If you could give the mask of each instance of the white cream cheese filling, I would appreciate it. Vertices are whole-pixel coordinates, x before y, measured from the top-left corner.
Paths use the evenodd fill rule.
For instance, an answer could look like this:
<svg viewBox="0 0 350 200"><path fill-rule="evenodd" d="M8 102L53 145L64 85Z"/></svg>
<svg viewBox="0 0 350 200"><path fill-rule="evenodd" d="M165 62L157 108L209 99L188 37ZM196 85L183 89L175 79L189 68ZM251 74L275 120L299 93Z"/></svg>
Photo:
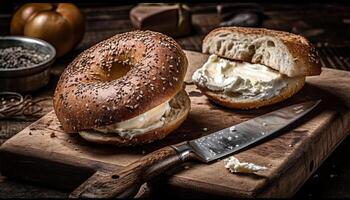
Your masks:
<svg viewBox="0 0 350 200"><path fill-rule="evenodd" d="M272 97L278 95L281 90L286 87L289 81L293 80L293 78L288 77L266 66L259 64L254 64L246 62L232 61L219 57L214 54L209 56L207 62L192 75L192 80L202 86L207 88L212 91L218 91L222 92L226 95L244 99L267 99Z"/></svg>
<svg viewBox="0 0 350 200"><path fill-rule="evenodd" d="M169 101L164 102L166 103L161 104L154 108L148 111L128 120L116 123L111 125L95 128L94 130L104 133L115 133L122 137L132 138L134 136L143 134L149 131L163 126L165 122L164 116L171 110L170 104L169 106Z"/></svg>
<svg viewBox="0 0 350 200"><path fill-rule="evenodd" d="M236 158L233 156L230 157L224 160L225 168L226 168L232 173L253 173L267 169L266 167L257 165L253 163L241 162Z"/></svg>

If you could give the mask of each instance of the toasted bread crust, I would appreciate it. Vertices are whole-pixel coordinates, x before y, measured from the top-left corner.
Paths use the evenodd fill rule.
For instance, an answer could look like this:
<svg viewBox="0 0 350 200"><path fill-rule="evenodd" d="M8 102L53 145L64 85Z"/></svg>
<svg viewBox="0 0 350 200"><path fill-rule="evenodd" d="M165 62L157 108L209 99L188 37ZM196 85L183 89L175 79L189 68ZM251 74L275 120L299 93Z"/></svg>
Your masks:
<svg viewBox="0 0 350 200"><path fill-rule="evenodd" d="M290 76L308 76L319 75L321 71L320 63L318 54L316 50L310 42L305 38L299 35L294 34L282 31L272 30L261 28L232 27L223 27L212 30L204 39L203 42L203 53L207 53L216 54L222 57L225 57L229 59L240 60L236 57L229 57L224 53L217 50L210 49L206 48L209 44L209 42L215 38L218 34L223 33L237 33L242 35L242 37L247 36L261 37L268 36L272 37L282 42L292 57L295 58L293 66L295 73L290 73L280 72ZM275 66L268 63L264 63L261 61L259 62L252 62L253 63L257 63L265 65L275 69L279 70L280 66ZM242 60L247 62L251 62L250 60Z"/></svg>

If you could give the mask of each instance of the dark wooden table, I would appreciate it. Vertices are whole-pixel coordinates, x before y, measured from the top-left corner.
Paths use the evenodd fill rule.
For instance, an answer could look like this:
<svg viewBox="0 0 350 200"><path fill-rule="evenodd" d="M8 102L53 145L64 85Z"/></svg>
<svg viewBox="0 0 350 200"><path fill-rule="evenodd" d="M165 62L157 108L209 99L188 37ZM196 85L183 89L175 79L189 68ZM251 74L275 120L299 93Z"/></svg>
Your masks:
<svg viewBox="0 0 350 200"><path fill-rule="evenodd" d="M293 32L304 35L318 48L322 60L321 64L325 67L335 68L345 70L350 70L350 62L349 58L350 52L350 5L330 4L308 4L304 5L280 4L258 4L266 16L263 22L263 27ZM51 97L59 76L70 61L81 51L102 40L121 32L132 30L128 14L133 5L113 5L79 4L86 17L86 32L83 40L77 48L62 58L58 59L52 67L50 83L39 91L31 93L34 99L45 97ZM350 138L347 138L332 154L305 184L294 197L309 197L350 197L350 161L347 157L350 153ZM191 35L176 39L184 49L201 51L201 41L206 33L219 25L220 21L216 11L216 4L190 4L192 11L193 30ZM44 186L10 180L0 175L0 197L68 197L68 192L48 188ZM52 104L49 100L42 103L43 110L34 117L26 118L0 120L0 145L12 136L52 109ZM9 24L14 5L8 4L0 8L0 35L9 35ZM164 197L168 195L159 192L152 195Z"/></svg>

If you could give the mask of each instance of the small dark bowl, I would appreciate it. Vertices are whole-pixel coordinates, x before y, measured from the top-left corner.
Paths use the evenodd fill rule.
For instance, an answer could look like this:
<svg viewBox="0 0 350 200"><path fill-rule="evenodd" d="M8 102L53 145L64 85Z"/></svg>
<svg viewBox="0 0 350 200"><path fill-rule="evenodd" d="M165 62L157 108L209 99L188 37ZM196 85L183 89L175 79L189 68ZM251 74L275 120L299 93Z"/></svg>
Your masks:
<svg viewBox="0 0 350 200"><path fill-rule="evenodd" d="M54 61L56 56L56 51L54 47L50 44L42 40L36 38L32 38L21 36L7 36L3 37L0 37L0 48L5 48L15 46L21 46L25 48L31 49L43 53L48 54L49 58L43 62L29 67L9 68L0 68L0 91L6 91L27 92L34 91L44 86L49 82L50 76L50 67Z"/></svg>

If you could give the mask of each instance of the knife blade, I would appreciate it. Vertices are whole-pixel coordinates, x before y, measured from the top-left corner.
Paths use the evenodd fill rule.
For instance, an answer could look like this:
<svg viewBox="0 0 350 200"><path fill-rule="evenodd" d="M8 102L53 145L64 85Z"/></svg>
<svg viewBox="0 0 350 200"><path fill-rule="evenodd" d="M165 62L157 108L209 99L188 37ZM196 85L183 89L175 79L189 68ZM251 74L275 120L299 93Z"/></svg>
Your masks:
<svg viewBox="0 0 350 200"><path fill-rule="evenodd" d="M286 107L263 115L241 123L202 137L188 142L188 144L196 155L204 162L209 162L233 153L259 141L281 130L306 114L319 104L320 100L316 101L309 101Z"/></svg>
<svg viewBox="0 0 350 200"><path fill-rule="evenodd" d="M315 108L322 100L309 101L293 105L271 112L224 129L193 140L183 142L179 144L168 146L151 153L130 164L123 169L112 173L107 173L97 172L70 194L70 197L75 198L81 197L100 198L125 197L131 197L137 194L142 184L150 180L156 176L175 166L187 161L194 159L206 163L211 162L254 144L261 140L274 134L280 131L284 128L292 124L297 120L301 118Z"/></svg>

